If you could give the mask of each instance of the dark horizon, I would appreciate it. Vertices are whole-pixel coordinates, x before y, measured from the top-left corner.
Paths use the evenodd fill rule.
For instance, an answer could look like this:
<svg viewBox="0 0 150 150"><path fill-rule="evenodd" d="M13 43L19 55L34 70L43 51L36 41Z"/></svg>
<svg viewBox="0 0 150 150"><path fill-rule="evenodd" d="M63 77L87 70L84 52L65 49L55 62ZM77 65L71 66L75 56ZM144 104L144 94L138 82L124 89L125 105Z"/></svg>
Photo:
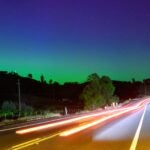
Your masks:
<svg viewBox="0 0 150 150"><path fill-rule="evenodd" d="M85 81L81 82L75 81L67 81L62 83L58 81L56 81L50 78L49 80L46 80L44 74L41 74L41 76L39 76L39 79L34 78L34 74L30 73L29 73L25 76L23 76L20 74L16 72L12 71L11 72L4 70L0 70L0 75L1 73L4 74L2 73L6 74L4 73L8 74L12 74L20 76L22 79L22 77L25 78L30 78L34 80L39 81L41 82L41 78L43 75L43 79L45 83L49 84L49 82L54 83L60 83L58 84L62 85L66 83L75 83L82 84L88 81L87 80L87 79L89 75L93 74L94 73L89 74L86 78ZM118 82L144 82L144 80L149 80L150 78L149 76L149 78L145 78L142 80L137 80L134 78L133 78L130 80L114 80L110 78L110 77L106 75L103 75L99 77L105 76L109 77L111 80L115 82L115 81Z"/></svg>

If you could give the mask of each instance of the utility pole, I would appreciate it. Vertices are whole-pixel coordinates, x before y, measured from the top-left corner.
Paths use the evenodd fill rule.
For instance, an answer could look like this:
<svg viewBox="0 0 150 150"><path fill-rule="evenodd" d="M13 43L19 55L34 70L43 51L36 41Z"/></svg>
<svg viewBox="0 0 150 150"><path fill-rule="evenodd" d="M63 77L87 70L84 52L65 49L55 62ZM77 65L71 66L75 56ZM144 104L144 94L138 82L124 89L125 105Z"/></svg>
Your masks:
<svg viewBox="0 0 150 150"><path fill-rule="evenodd" d="M21 103L20 90L20 80L18 78L18 84L17 82L18 86L18 99L19 111L19 116L20 118L21 108Z"/></svg>

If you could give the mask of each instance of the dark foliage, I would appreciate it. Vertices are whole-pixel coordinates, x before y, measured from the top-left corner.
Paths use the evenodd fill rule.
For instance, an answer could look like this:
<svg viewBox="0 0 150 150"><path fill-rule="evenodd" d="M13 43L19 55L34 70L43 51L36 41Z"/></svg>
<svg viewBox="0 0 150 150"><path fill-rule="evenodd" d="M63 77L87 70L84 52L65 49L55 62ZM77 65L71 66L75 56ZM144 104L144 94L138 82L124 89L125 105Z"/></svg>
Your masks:
<svg viewBox="0 0 150 150"><path fill-rule="evenodd" d="M48 84L42 80L43 82L38 81L33 79L31 74L26 77L22 77L16 73L12 72L0 71L0 107L4 101L12 101L16 103L18 102L18 79L20 80L21 98L22 102L26 103L26 104L31 106L36 109L40 110L45 109L54 109L58 108L62 109L66 106L69 108L75 108L82 109L83 107L83 103L79 97L87 83L83 83L81 84L74 82L65 83L62 85L57 82L52 82L52 81ZM138 82L134 80L131 82L113 81L113 83L115 87L115 92L114 94L120 98L120 102L130 98L134 98L145 94L149 94L150 84L150 79L147 79L142 82Z"/></svg>

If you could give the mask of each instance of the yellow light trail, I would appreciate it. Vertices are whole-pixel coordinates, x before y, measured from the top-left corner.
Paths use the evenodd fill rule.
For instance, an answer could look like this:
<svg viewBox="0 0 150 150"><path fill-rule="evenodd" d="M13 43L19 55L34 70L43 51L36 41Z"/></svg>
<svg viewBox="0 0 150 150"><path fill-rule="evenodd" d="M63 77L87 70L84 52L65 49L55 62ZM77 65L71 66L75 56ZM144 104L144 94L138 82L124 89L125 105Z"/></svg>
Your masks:
<svg viewBox="0 0 150 150"><path fill-rule="evenodd" d="M120 112L107 116L100 119L91 123L86 124L79 127L73 128L69 130L65 131L61 133L60 132L60 136L68 136L76 133L91 127L106 121L115 117L120 116L128 112L135 110L142 109L144 107L144 103L148 102L147 101L146 99L144 102L140 102L138 105L130 107L129 108L124 110L120 110Z"/></svg>
<svg viewBox="0 0 150 150"><path fill-rule="evenodd" d="M61 132L61 131L57 133L44 138L37 138L33 140L16 145L9 149L10 150L19 150L36 144L40 144L39 143L44 141L55 137L59 135L60 136L68 136L72 134L74 134L78 132L88 128L96 125L103 122L108 120L114 117L120 116L129 112L135 110L143 109L145 104L149 103L150 101L150 99L146 99L143 101L141 101L137 103L133 106L128 108L124 108L116 110L111 110L106 112L94 114L86 116L84 116L68 120L66 120L67 122L70 121L75 120L73 119L78 120L92 116L93 118L93 116L97 116L101 114L105 114L108 113L107 115L110 113L112 114L108 116L107 116L104 117L98 120L87 124L83 124L79 127L74 128L66 131ZM58 122L61 123L63 122Z"/></svg>
<svg viewBox="0 0 150 150"><path fill-rule="evenodd" d="M113 110L109 110L104 112L100 112L93 114L86 115L78 117L72 119L64 120L66 121L61 121L53 123L42 125L34 127L24 129L18 130L15 132L18 134L24 134L32 132L41 130L45 129L59 126L71 123L82 120L89 118L90 118L103 115L116 112L127 110L130 110L128 109L133 107L134 106L129 106L131 107L120 108ZM137 103L134 107L138 107L138 106L142 105L148 101L150 99L144 99L144 100Z"/></svg>
<svg viewBox="0 0 150 150"><path fill-rule="evenodd" d="M41 130L49 128L58 126L67 124L71 123L85 119L98 116L103 115L109 113L115 112L119 110L117 109L113 110L111 110L104 112L97 113L88 115L81 116L76 118L70 119L63 121L61 121L54 123L43 125L38 126L24 129L18 130L15 132L18 134L24 134L32 132Z"/></svg>

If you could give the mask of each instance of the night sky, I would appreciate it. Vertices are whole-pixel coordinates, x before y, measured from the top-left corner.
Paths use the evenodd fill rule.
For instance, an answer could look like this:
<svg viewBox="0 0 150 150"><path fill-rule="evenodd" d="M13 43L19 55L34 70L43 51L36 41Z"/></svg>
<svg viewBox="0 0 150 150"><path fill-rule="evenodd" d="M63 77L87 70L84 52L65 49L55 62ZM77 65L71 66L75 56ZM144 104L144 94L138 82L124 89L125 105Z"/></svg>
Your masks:
<svg viewBox="0 0 150 150"><path fill-rule="evenodd" d="M33 78L39 80L42 73L47 80L52 79L61 83L68 82L68 81L75 82L73 81L81 82L85 81L88 75L92 73L97 72L100 76L104 75L108 75L111 79L128 81L132 79L139 80L150 77L150 0L0 0L0 70L15 71L21 75L25 76L29 73L33 73Z"/></svg>

